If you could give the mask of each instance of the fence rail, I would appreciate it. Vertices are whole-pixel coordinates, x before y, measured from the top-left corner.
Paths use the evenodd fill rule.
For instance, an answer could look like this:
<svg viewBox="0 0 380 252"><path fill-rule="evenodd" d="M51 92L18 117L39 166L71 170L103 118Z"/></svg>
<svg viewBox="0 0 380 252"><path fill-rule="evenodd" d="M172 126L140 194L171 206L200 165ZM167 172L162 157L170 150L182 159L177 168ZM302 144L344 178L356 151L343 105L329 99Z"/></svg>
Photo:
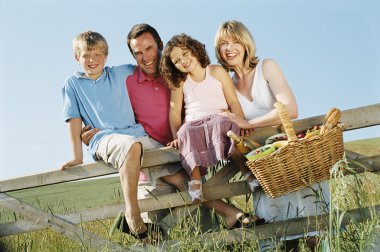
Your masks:
<svg viewBox="0 0 380 252"><path fill-rule="evenodd" d="M127 250L87 231L79 230L75 225L81 222L87 222L115 217L119 211L123 208L123 204L101 206L72 213L57 215L45 212L8 195L8 192L49 185L85 179L118 173L115 169L101 162L81 165L61 171L59 170L0 181L0 206L11 210L22 215L26 219L7 223L0 223L0 237L9 235L35 231L49 228L74 240L86 241L95 249L106 247L119 251ZM231 197L251 193L245 182L227 183L239 170L230 164L228 164L204 184L204 196L209 200ZM344 125L345 131L380 125L380 103L342 111L341 121ZM294 232L302 232L305 225L305 220L301 219L280 223L274 223L257 227L253 230L238 230L228 231L227 237L224 232L207 234L200 239L214 238L222 234L225 242L239 240L243 233L256 232L262 239L271 236L283 236L281 225L287 225L300 222ZM139 200L139 205L142 212L146 212L171 207L177 207L186 205L189 209L194 209L198 205L190 205L190 201L186 192L179 192ZM143 169L154 169L163 164L179 162L179 156L176 150L167 147L144 152ZM350 151L346 150L346 157L362 164L367 167L369 172L380 173L380 155L369 157ZM298 131L323 123L324 115L293 121L294 128ZM267 127L255 130L254 137L256 141L262 142L268 137L282 131L280 127ZM182 208L177 208L166 218L160 224L166 229L170 228L183 212ZM168 241L161 247L177 245L178 241ZM361 167L356 167L357 172L365 172ZM313 225L309 223L309 228L313 229ZM380 206L376 206L377 212Z"/></svg>

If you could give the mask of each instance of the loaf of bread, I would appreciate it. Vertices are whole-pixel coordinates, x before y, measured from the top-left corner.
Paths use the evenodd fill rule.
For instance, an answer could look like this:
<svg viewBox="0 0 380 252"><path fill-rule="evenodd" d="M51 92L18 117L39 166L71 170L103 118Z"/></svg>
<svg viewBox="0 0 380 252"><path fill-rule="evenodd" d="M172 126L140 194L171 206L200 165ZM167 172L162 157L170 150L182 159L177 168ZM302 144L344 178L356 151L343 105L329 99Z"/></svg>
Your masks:
<svg viewBox="0 0 380 252"><path fill-rule="evenodd" d="M330 130L336 126L339 121L341 116L341 112L340 110L336 108L333 108L329 110L325 117L325 120L323 125L322 125L320 133L322 134L323 133Z"/></svg>

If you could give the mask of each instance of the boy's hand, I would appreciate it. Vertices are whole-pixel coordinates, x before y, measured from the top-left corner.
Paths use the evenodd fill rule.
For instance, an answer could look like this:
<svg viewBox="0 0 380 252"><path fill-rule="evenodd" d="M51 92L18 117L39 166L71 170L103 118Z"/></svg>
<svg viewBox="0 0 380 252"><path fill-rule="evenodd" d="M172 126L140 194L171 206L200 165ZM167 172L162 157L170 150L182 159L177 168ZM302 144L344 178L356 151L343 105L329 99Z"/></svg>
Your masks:
<svg viewBox="0 0 380 252"><path fill-rule="evenodd" d="M99 132L99 129L95 128L93 129L92 130L90 125L88 125L83 128L82 127L81 138L83 143L88 146L89 144L89 143L94 136L95 134Z"/></svg>
<svg viewBox="0 0 380 252"><path fill-rule="evenodd" d="M167 146L171 147L175 149L178 149L179 147L179 143L178 139L177 139L173 140L173 141L168 143Z"/></svg>
<svg viewBox="0 0 380 252"><path fill-rule="evenodd" d="M83 160L72 160L66 163L61 166L60 170L64 170L65 169L76 165L83 164Z"/></svg>

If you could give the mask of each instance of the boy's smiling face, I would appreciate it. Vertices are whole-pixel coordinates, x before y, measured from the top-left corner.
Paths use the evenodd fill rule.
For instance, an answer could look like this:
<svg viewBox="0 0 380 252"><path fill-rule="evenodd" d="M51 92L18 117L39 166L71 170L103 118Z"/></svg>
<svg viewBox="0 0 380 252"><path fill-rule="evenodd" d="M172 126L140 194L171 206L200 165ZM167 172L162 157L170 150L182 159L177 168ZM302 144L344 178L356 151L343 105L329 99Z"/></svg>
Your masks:
<svg viewBox="0 0 380 252"><path fill-rule="evenodd" d="M95 80L102 74L105 63L107 59L107 55L105 54L103 50L99 49L88 50L86 49L82 49L80 53L76 58L82 69L87 77L91 79Z"/></svg>

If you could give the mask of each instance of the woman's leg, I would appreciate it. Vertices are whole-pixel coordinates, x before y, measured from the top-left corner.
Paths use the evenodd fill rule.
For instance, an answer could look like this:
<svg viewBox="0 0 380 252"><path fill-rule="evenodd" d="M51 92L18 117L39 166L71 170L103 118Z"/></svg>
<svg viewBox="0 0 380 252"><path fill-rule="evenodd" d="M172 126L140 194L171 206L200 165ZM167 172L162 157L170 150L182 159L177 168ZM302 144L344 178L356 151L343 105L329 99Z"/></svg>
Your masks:
<svg viewBox="0 0 380 252"><path fill-rule="evenodd" d="M233 162L237 165L243 176L246 180L252 192L253 192L257 191L260 187L260 185L257 180L256 178L245 165L246 160L243 156L239 151L234 151L236 152L231 153L231 158Z"/></svg>
<svg viewBox="0 0 380 252"><path fill-rule="evenodd" d="M223 217L225 224L226 227L231 227L235 225L238 220L240 216L244 215L243 211L221 200L215 200L211 201L208 201L203 203L205 206L211 209L215 210L215 212L219 215ZM243 224L248 224L253 221L251 221L248 217L242 220Z"/></svg>

